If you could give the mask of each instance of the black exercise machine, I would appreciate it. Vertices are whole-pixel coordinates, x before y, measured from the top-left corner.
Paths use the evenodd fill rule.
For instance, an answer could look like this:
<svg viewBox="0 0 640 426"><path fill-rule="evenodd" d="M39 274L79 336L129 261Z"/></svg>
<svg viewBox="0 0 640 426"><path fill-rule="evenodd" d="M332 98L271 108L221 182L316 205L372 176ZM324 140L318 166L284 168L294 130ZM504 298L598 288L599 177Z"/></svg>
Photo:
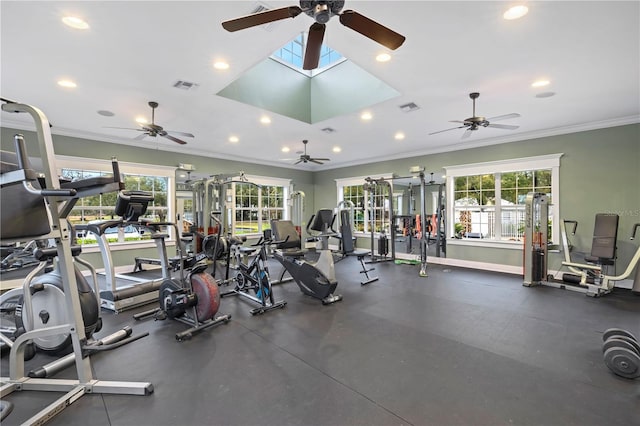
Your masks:
<svg viewBox="0 0 640 426"><path fill-rule="evenodd" d="M303 293L321 300L324 305L333 303L342 300L342 295L333 294L338 284L334 276L330 277L318 267L318 263L309 262L304 259L305 252L301 249L301 239L291 220L271 220L271 227L275 239L282 242L275 245L274 257L280 262L298 285ZM323 228L328 229L332 220L327 221L327 214L318 214L318 226L324 220ZM328 249L321 251L320 257L333 256ZM331 270L333 270L333 261L331 257Z"/></svg>
<svg viewBox="0 0 640 426"><path fill-rule="evenodd" d="M101 306L115 312L119 312L139 306L151 303L157 299L159 289L163 282L171 278L171 265L166 253L166 233L161 232L160 225L154 222L141 221L140 218L146 213L148 205L154 198L150 192L140 191L120 190L118 194L114 211L121 219L108 220L81 225L77 225L75 229L94 234L99 248L104 266L104 273L99 274ZM161 266L160 271L155 277L136 273L136 267L132 273L116 273L106 230L115 227L124 227L132 225L140 229L147 229L151 234L151 238L155 243L158 255L158 262Z"/></svg>
<svg viewBox="0 0 640 426"><path fill-rule="evenodd" d="M192 267L185 276L185 271L182 261L178 278L168 278L163 281L158 292L158 299L159 307L151 310L135 314L134 319L139 320L152 317L157 320L174 319L190 326L189 328L175 335L177 341L182 341L191 338L194 334L222 323L226 323L231 319L231 315L224 315L216 316L220 305L220 294L218 284L211 274L207 273L208 265L203 262ZM176 245L178 258L182 260L184 252L179 230L175 223L167 222L154 222L155 227L170 226L176 231ZM167 235L160 235L156 237L165 239ZM166 252L161 256L166 260Z"/></svg>
<svg viewBox="0 0 640 426"><path fill-rule="evenodd" d="M221 298L234 295L239 296L259 306L249 311L252 315L261 314L271 310L285 307L287 302L282 300L278 301L274 299L271 281L267 264L268 257L267 255L266 246L272 243L278 243L271 240L268 229L256 244L251 245L250 261L246 264L239 258L237 262L238 271L235 277L231 281L235 283L235 288L221 294ZM239 238L229 238L230 247L241 246L246 240L246 236ZM230 256L231 250L227 250L227 267L230 263Z"/></svg>

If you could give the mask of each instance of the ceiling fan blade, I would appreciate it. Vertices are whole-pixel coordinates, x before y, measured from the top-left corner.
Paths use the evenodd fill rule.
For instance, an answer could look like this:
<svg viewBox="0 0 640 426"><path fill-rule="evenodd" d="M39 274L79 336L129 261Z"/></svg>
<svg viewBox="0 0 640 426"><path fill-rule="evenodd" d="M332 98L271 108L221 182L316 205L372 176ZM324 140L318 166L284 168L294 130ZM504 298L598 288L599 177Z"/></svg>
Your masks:
<svg viewBox="0 0 640 426"><path fill-rule="evenodd" d="M322 165L324 163L322 162L317 159L310 159L309 161L313 163Z"/></svg>
<svg viewBox="0 0 640 426"><path fill-rule="evenodd" d="M490 121L495 121L507 119L516 118L521 116L520 114L516 113L510 113L512 114L507 114L494 117L487 118L486 120L492 122Z"/></svg>
<svg viewBox="0 0 640 426"><path fill-rule="evenodd" d="M222 22L222 25L225 30L232 32L252 27L261 25L288 18L294 18L302 12L302 8L295 6L283 7L285 8L274 9Z"/></svg>
<svg viewBox="0 0 640 426"><path fill-rule="evenodd" d="M487 127L497 128L502 129L510 130L514 130L519 128L519 126L515 125L510 125L496 124L490 123Z"/></svg>
<svg viewBox="0 0 640 426"><path fill-rule="evenodd" d="M302 162L303 160L304 159L300 159L294 163L292 164L296 165Z"/></svg>
<svg viewBox="0 0 640 426"><path fill-rule="evenodd" d="M432 135L440 133L445 132L452 130L468 127L466 126L457 126L459 127L455 127L447 129L434 132L428 134L428 135Z"/></svg>
<svg viewBox="0 0 640 426"><path fill-rule="evenodd" d="M352 10L345 10L340 16L340 22L345 26L375 41L392 50L394 50L401 46L405 40L405 37L398 33L362 15Z"/></svg>
<svg viewBox="0 0 640 426"><path fill-rule="evenodd" d="M138 128L133 128L117 127L107 126L103 126L103 128L121 129L126 130L132 130L141 131L145 131L144 129Z"/></svg>
<svg viewBox="0 0 640 426"><path fill-rule="evenodd" d="M466 124L466 122L465 121L457 120L451 120L448 122L457 123L461 123Z"/></svg>
<svg viewBox="0 0 640 426"><path fill-rule="evenodd" d="M309 160L325 161L332 161L328 158L313 158Z"/></svg>
<svg viewBox="0 0 640 426"><path fill-rule="evenodd" d="M319 64L321 49L325 31L325 24L320 24L316 22L309 28L306 50L304 56L303 70L312 70L317 68Z"/></svg>
<svg viewBox="0 0 640 426"><path fill-rule="evenodd" d="M167 134L163 135L162 136L170 140L179 144L183 145L187 144L186 142L172 136Z"/></svg>
<svg viewBox="0 0 640 426"><path fill-rule="evenodd" d="M193 134L185 132L173 131L165 131L168 133L181 136L190 137L192 138L195 137Z"/></svg>
<svg viewBox="0 0 640 426"><path fill-rule="evenodd" d="M461 138L461 139L465 139L471 136L471 135L473 131L469 128L463 134Z"/></svg>
<svg viewBox="0 0 640 426"><path fill-rule="evenodd" d="M149 135L147 133L143 133L139 135L132 139L137 140L141 140L145 138L145 137Z"/></svg>

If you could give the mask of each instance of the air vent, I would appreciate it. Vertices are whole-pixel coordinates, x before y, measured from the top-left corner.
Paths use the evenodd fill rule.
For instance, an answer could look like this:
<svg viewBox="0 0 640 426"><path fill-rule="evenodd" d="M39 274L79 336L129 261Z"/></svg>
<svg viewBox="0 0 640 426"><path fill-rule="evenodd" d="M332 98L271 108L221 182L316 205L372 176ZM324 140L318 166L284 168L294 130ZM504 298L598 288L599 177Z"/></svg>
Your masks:
<svg viewBox="0 0 640 426"><path fill-rule="evenodd" d="M255 7L249 14L253 14L269 10L269 8L262 4L257 4Z"/></svg>
<svg viewBox="0 0 640 426"><path fill-rule="evenodd" d="M321 129L322 132L330 134L331 133L337 132L336 131L336 130L330 127L326 127L326 128Z"/></svg>
<svg viewBox="0 0 640 426"><path fill-rule="evenodd" d="M400 105L399 108L404 112L409 112L414 111L420 109L420 107L414 103L412 102L402 105Z"/></svg>
<svg viewBox="0 0 640 426"><path fill-rule="evenodd" d="M195 90L199 85L199 84L191 82L181 80L177 80L173 85L173 87L183 90Z"/></svg>

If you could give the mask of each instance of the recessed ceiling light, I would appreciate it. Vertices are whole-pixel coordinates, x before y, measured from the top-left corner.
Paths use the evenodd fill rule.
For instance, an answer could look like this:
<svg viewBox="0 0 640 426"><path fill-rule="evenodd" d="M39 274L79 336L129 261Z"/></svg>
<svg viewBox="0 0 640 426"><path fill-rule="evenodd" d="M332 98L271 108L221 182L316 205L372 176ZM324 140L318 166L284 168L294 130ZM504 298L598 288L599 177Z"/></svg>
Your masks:
<svg viewBox="0 0 640 426"><path fill-rule="evenodd" d="M395 139L398 140L403 140L405 138L405 134L402 132L397 132L394 136Z"/></svg>
<svg viewBox="0 0 640 426"><path fill-rule="evenodd" d="M215 69L222 70L224 70L229 69L230 65L227 62L223 61L215 61L213 65Z"/></svg>
<svg viewBox="0 0 640 426"><path fill-rule="evenodd" d="M78 85L74 82L70 80L61 80L56 83L59 85L59 86L69 88L76 88L77 86Z"/></svg>
<svg viewBox="0 0 640 426"><path fill-rule="evenodd" d="M503 18L507 20L513 20L518 19L522 17L528 13L528 7L523 5L517 5L519 6L514 6L510 8L503 14Z"/></svg>
<svg viewBox="0 0 640 426"><path fill-rule="evenodd" d="M550 81L548 80L537 80L531 84L531 87L542 87L546 86L550 84Z"/></svg>
<svg viewBox="0 0 640 426"><path fill-rule="evenodd" d="M66 25L75 29L88 29L89 27L88 23L82 19L77 17L71 16L66 16L62 18L62 22Z"/></svg>
<svg viewBox="0 0 640 426"><path fill-rule="evenodd" d="M361 117L362 120L371 120L372 118L372 114L369 112L363 112L360 117Z"/></svg>
<svg viewBox="0 0 640 426"><path fill-rule="evenodd" d="M341 152L341 148L338 146L336 146L332 148L332 151L335 153L337 153Z"/></svg>
<svg viewBox="0 0 640 426"><path fill-rule="evenodd" d="M271 121L270 117L266 116L262 116L260 119L260 122L263 124L270 124L271 122Z"/></svg>
<svg viewBox="0 0 640 426"><path fill-rule="evenodd" d="M235 143L239 142L239 138L236 136L232 136L228 138L229 142L234 143Z"/></svg>
<svg viewBox="0 0 640 426"><path fill-rule="evenodd" d="M134 120L138 123L141 124L147 124L148 122L146 118L144 117L138 117Z"/></svg>
<svg viewBox="0 0 640 426"><path fill-rule="evenodd" d="M284 153L286 153L290 152L290 148L286 146L284 147L282 147L281 151Z"/></svg>
<svg viewBox="0 0 640 426"><path fill-rule="evenodd" d="M391 57L391 55L387 53L381 53L376 56L376 61L381 62L386 62L390 61Z"/></svg>

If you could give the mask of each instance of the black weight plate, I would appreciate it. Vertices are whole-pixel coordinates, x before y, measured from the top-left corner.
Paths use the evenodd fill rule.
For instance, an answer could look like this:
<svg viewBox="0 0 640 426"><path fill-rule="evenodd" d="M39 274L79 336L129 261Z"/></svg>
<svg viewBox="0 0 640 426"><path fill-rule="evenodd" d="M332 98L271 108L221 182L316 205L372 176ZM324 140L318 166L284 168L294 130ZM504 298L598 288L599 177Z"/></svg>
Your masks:
<svg viewBox="0 0 640 426"><path fill-rule="evenodd" d="M620 338L612 337L607 340L603 345L602 349L603 353L610 348L615 347L620 347L628 349L640 355L640 354L633 344L627 341Z"/></svg>
<svg viewBox="0 0 640 426"><path fill-rule="evenodd" d="M625 378L633 379L640 377L640 356L628 349L619 347L613 347L606 350L604 354L604 361L608 368L612 370L615 374Z"/></svg>
<svg viewBox="0 0 640 426"><path fill-rule="evenodd" d="M625 336L629 337L637 342L638 342L638 339L630 332L626 330L618 328L608 328L603 334L603 341L605 341L614 336Z"/></svg>
<svg viewBox="0 0 640 426"><path fill-rule="evenodd" d="M637 341L627 336L618 336L614 339L622 340L630 344L634 349L637 354L640 355L640 343Z"/></svg>

